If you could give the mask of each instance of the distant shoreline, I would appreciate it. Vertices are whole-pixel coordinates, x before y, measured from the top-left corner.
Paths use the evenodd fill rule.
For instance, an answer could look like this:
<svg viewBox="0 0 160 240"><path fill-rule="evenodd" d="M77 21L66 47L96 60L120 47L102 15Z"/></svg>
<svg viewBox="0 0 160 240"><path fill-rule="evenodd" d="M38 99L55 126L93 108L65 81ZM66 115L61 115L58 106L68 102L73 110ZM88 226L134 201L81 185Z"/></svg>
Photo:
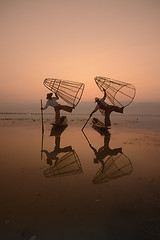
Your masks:
<svg viewBox="0 0 160 240"><path fill-rule="evenodd" d="M118 114L119 117L128 116L139 116L154 117L160 117L160 114L146 113L123 113L125 114L121 115ZM39 115L40 117L41 113L35 112L34 112L0 112L0 115ZM83 115L89 116L90 113L86 113L80 112L82 113L72 113L70 114L66 113L61 115L65 115L70 116L72 115L76 116ZM54 115L54 112L49 112L51 113L42 113L45 115ZM117 116L117 114L116 113L112 113L113 116ZM97 115L101 116L101 114L99 113L94 114L96 115L99 116Z"/></svg>

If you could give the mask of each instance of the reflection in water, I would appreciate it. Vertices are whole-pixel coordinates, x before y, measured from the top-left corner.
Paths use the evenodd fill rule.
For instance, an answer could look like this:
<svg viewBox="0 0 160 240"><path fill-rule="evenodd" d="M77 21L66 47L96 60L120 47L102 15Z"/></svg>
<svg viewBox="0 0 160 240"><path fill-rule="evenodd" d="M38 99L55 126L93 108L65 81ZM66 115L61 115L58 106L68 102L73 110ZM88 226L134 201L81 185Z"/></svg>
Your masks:
<svg viewBox="0 0 160 240"><path fill-rule="evenodd" d="M63 133L66 128L68 126L57 129L54 125L51 130L50 136L55 136L55 146L53 151L49 152L46 150L42 150L42 152L44 152L46 154L47 158L46 160L50 167L44 171L45 178L46 177L53 177L70 175L80 173L82 173L82 167L78 156L75 150L72 149L72 146L67 146L62 148L61 149L60 144L61 137L62 131Z"/></svg>
<svg viewBox="0 0 160 240"><path fill-rule="evenodd" d="M56 161L54 165L53 165L49 168L44 171L45 178L46 177L50 177L65 176L75 174L82 173L82 169L80 161L78 157L78 156L74 150L71 151L65 154Z"/></svg>
<svg viewBox="0 0 160 240"><path fill-rule="evenodd" d="M112 149L109 146L110 139L111 135L108 130L104 135L103 133L104 139L104 145L97 150L90 142L83 130L82 131L90 147L93 151L95 155L94 162L95 164L100 163L101 163L101 167L98 171L96 175L93 180L94 185L95 184L107 182L114 179L125 175L129 175L133 170L133 167L131 162L128 157L124 154L122 152L122 148L118 148Z"/></svg>
<svg viewBox="0 0 160 240"><path fill-rule="evenodd" d="M96 184L107 182L114 179L118 178L122 176L129 175L133 171L133 167L131 162L127 156L122 153L119 152L117 155L112 155L105 161L103 166L100 168L96 174L96 175L93 180L93 183Z"/></svg>
<svg viewBox="0 0 160 240"><path fill-rule="evenodd" d="M106 128L104 124L105 123L103 123L96 118L93 118L92 123L92 128L97 131L100 135L109 135L110 134L108 129L109 129L111 128Z"/></svg>

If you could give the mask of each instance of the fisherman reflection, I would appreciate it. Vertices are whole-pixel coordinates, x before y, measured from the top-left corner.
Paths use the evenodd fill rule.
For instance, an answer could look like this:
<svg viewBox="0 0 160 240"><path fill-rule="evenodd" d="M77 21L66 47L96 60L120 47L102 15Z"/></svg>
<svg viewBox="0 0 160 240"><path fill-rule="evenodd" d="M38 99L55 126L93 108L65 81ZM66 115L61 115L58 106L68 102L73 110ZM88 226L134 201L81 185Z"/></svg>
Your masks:
<svg viewBox="0 0 160 240"><path fill-rule="evenodd" d="M51 167L53 165L53 161L52 163L53 159L55 161L54 164L55 166L56 164L59 159L59 157L57 155L60 153L64 153L72 151L72 147L71 146L67 146L62 148L60 146L60 135L56 135L55 138L55 146L53 151L49 152L46 150L42 150L42 153L43 151L46 155L47 157L46 161L47 159L47 165L48 163Z"/></svg>
<svg viewBox="0 0 160 240"><path fill-rule="evenodd" d="M122 152L122 148L118 148L112 149L109 147L110 136L111 137L110 133L108 131L108 133L104 135L104 146L103 146L97 150L90 144L90 146L94 152L96 157L94 159L94 163L101 163L101 167L96 174L93 180L94 185L95 184L98 184L110 181L111 180L127 175L131 174L132 170L133 172L133 167L131 162L127 156Z"/></svg>
<svg viewBox="0 0 160 240"><path fill-rule="evenodd" d="M93 179L93 183L96 184L106 183L106 182L122 177L126 175L130 175L132 173L133 169L132 163L128 157L120 151L116 154L114 155L110 155L105 161L103 165L104 166L100 168L96 174Z"/></svg>
<svg viewBox="0 0 160 240"><path fill-rule="evenodd" d="M55 136L55 146L53 151L49 152L46 150L41 150L46 154L47 158L46 160L49 167L50 168L45 169L44 172L44 176L48 178L49 177L66 176L74 174L82 173L82 167L78 156L76 152L72 147L73 146L60 147L61 133L66 129L61 127L59 130L54 126L52 127L50 136Z"/></svg>
<svg viewBox="0 0 160 240"><path fill-rule="evenodd" d="M51 130L50 136L55 136L55 146L53 151L49 152L46 150L42 150L42 152L44 152L46 154L47 158L46 160L48 165L52 166L53 165L53 161L54 161L54 165L56 165L56 164L59 159L58 155L61 153L64 153L72 151L72 147L71 146L67 146L62 148L60 146L60 141L62 132L64 131L66 127L62 129L62 128L57 131L54 126L53 126Z"/></svg>
<svg viewBox="0 0 160 240"><path fill-rule="evenodd" d="M101 163L101 167L100 168L96 174L93 180L93 183L96 184L107 182L114 179L125 175L129 175L133 170L133 167L131 162L127 156L122 152L122 148L118 148L112 149L109 146L110 139L111 135L110 135L109 131L102 135L100 136L104 136L104 145L97 150L91 144L83 130L83 133L89 145L93 151L95 155L94 162L95 164L100 163Z"/></svg>
<svg viewBox="0 0 160 240"><path fill-rule="evenodd" d="M102 167L102 171L104 170L105 162L104 164L104 159L109 156L116 155L119 153L122 153L122 148L118 148L112 149L109 147L110 138L111 136L109 132L108 133L104 135L104 146L100 147L97 151L89 142L89 145L93 151L95 155L94 162L95 164L100 163L101 163Z"/></svg>

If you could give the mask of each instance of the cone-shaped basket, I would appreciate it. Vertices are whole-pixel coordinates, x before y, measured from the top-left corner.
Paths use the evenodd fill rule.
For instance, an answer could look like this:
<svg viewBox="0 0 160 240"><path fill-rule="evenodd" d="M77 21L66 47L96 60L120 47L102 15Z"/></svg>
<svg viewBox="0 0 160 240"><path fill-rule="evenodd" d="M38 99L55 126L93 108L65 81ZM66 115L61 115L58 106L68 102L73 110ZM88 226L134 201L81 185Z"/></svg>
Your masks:
<svg viewBox="0 0 160 240"><path fill-rule="evenodd" d="M54 93L58 93L56 94L67 103L72 106L75 107L79 102L82 96L84 88L84 84L82 83L65 80L56 79L48 78L46 79L45 79L43 83L46 88L47 88Z"/></svg>
<svg viewBox="0 0 160 240"><path fill-rule="evenodd" d="M64 176L71 175L75 174L82 173L82 167L78 156L76 152L73 150L74 151L69 152L64 155L57 161L56 165L54 165L44 171L45 178L46 177L53 177Z"/></svg>
<svg viewBox="0 0 160 240"><path fill-rule="evenodd" d="M117 155L111 156L105 161L104 167L100 168L93 180L94 185L95 184L98 184L110 181L117 178L127 175L128 175L133 171L133 167L131 162L128 158L127 156L122 153L118 153Z"/></svg>
<svg viewBox="0 0 160 240"><path fill-rule="evenodd" d="M108 100L114 105L121 107L125 107L129 105L133 100L135 96L136 91L134 86L132 84L116 80L104 77L100 77L98 76L94 78L95 81L100 90L103 92L103 89L107 90L106 91Z"/></svg>

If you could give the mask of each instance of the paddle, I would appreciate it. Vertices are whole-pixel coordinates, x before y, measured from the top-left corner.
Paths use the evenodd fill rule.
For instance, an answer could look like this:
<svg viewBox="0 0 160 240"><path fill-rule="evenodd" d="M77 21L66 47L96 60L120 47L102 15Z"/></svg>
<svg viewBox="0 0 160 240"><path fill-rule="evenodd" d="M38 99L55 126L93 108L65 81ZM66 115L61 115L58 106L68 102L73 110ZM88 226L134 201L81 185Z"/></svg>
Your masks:
<svg viewBox="0 0 160 240"><path fill-rule="evenodd" d="M42 98L41 100L41 115L42 127L42 133L44 133L44 129L43 118L43 111L42 107L43 109L42 104Z"/></svg>
<svg viewBox="0 0 160 240"><path fill-rule="evenodd" d="M92 115L92 112L84 125L81 130L82 132L83 130L87 124L90 119Z"/></svg>
<svg viewBox="0 0 160 240"><path fill-rule="evenodd" d="M43 143L44 129L43 116L42 102L42 98L41 101L41 115L42 129L42 135L41 148L41 159L42 161L42 157Z"/></svg>
<svg viewBox="0 0 160 240"><path fill-rule="evenodd" d="M85 136L86 139L89 145L91 145L88 138L87 137L84 131L82 131L84 136Z"/></svg>

